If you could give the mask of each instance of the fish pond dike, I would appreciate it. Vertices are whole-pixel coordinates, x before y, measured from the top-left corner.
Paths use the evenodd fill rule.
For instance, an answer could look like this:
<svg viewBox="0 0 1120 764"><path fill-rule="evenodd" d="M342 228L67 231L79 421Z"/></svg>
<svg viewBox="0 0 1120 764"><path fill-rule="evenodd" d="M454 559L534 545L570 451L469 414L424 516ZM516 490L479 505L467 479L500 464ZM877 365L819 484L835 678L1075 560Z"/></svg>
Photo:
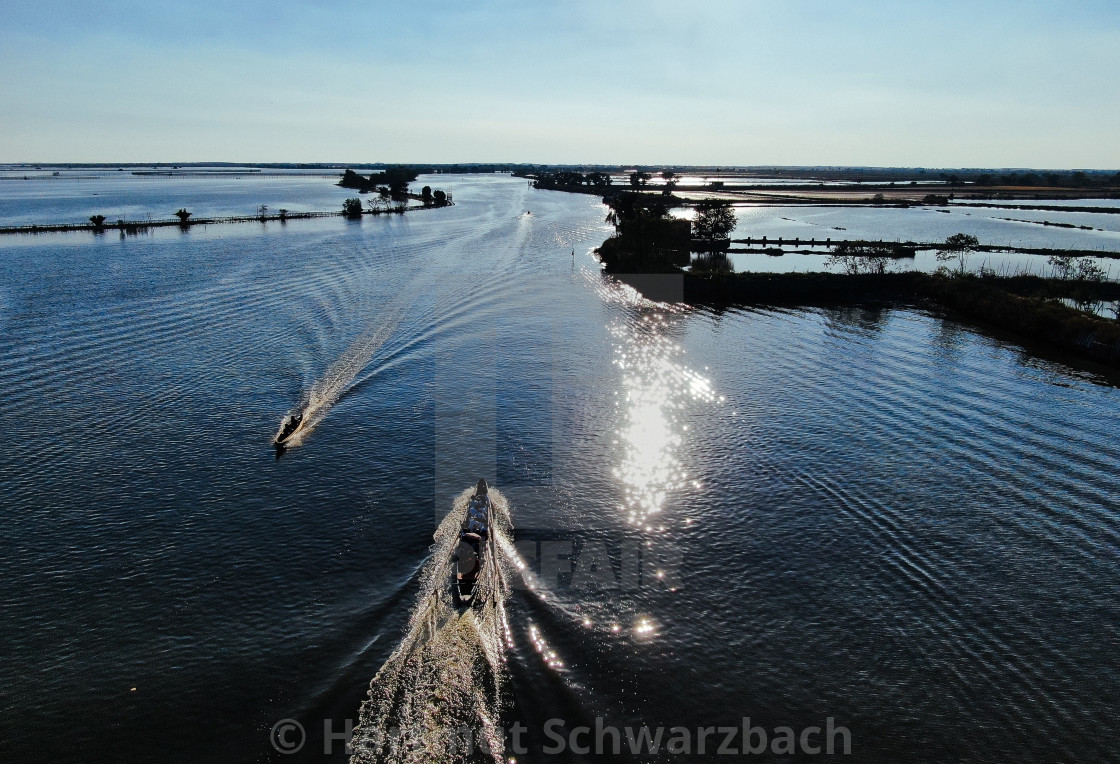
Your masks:
<svg viewBox="0 0 1120 764"><path fill-rule="evenodd" d="M855 273L732 273L724 249L699 256L688 272L683 270L697 245L651 236L657 227L645 225L641 242L625 235L609 238L597 251L607 270L652 299L712 305L817 306L884 304L931 306L950 311L957 318L1012 334L1019 341L1039 343L1109 367L1120 367L1120 323L1085 309L1120 300L1120 283L1114 281L1050 278L1024 274L891 272ZM861 250L895 258L913 257L917 247L942 248L942 244L889 243L855 241L833 242L831 251L858 254ZM1079 253L1050 249L1050 253L1076 257ZM765 249L766 254L782 254Z"/></svg>
<svg viewBox="0 0 1120 764"><path fill-rule="evenodd" d="M718 248L733 253L758 253L779 256L785 254L822 254L812 250L840 248L843 254L858 255L861 248L871 250L865 256L899 259L912 258L918 251L933 251L945 249L945 242L928 242L825 238L777 237L760 236L728 240L724 242L693 242L692 251L707 251ZM1096 257L1108 259L1120 259L1120 252L1094 249L1065 249L978 244L974 248L975 252L996 253L1008 252L1020 254L1069 256L1074 257Z"/></svg>
<svg viewBox="0 0 1120 764"><path fill-rule="evenodd" d="M953 275L904 272L859 274L802 273L682 273L681 280L682 297L688 303L788 306L808 305L881 304L932 305L947 309L956 317L1009 332L1021 339L1047 344L1113 368L1120 367L1120 322L1066 305L1063 298L1083 304L1120 300L1120 282L1084 282L1024 275L1007 277L969 274Z"/></svg>
<svg viewBox="0 0 1120 764"><path fill-rule="evenodd" d="M264 214L237 216L190 217L185 220L173 218L136 221L120 220L98 224L92 222L84 223L51 223L10 226L0 226L0 235L78 232L88 232L102 234L108 231L119 231L122 236L145 233L151 229L177 227L185 230L197 226L242 223L261 223L276 222L285 223L295 220L334 217L356 218L365 215L400 214L407 212L450 206L451 202L441 205L412 206L362 210L356 214L340 211L281 212Z"/></svg>

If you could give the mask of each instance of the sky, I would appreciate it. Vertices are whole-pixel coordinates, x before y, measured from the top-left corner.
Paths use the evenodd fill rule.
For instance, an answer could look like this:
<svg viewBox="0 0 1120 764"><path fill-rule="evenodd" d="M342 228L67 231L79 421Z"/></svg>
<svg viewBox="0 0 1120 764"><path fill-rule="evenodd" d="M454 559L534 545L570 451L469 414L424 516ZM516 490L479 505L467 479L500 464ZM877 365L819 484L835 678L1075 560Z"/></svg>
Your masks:
<svg viewBox="0 0 1120 764"><path fill-rule="evenodd" d="M507 162L678 165L836 165L1120 169L1120 1L1046 2L803 0L468 0L328 2L92 2L0 0L0 162Z"/></svg>

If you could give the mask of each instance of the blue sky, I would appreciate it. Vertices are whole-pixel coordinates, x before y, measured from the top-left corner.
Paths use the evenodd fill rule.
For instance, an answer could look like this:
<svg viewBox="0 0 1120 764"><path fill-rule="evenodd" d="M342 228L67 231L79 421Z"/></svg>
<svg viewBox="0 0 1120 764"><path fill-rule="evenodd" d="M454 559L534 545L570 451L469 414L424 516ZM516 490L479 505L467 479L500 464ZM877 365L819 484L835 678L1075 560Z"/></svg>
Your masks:
<svg viewBox="0 0 1120 764"><path fill-rule="evenodd" d="M0 32L0 161L339 161L443 162L470 161L748 165L779 164L1119 168L1120 157L1120 2L863 2L856 0L635 2L602 0L313 3L3 2Z"/></svg>

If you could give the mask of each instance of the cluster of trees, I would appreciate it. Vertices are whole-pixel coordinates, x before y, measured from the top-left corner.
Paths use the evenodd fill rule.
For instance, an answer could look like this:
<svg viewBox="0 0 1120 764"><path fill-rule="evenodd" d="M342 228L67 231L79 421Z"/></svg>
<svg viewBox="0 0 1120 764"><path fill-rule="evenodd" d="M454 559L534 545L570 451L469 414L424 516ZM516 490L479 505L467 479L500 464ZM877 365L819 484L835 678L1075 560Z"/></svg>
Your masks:
<svg viewBox="0 0 1120 764"><path fill-rule="evenodd" d="M425 206L445 206L451 203L451 198L449 194L439 189L434 190L429 186L424 186L421 193L421 199Z"/></svg>
<svg viewBox="0 0 1120 764"><path fill-rule="evenodd" d="M1054 277L1064 282L1069 282L1067 296L1074 301L1081 310L1096 314L1100 314L1107 295L1101 290L1108 285L1106 271L1090 257L1070 254L1053 254L1047 259ZM1120 322L1120 302L1112 301L1113 318Z"/></svg>
<svg viewBox="0 0 1120 764"><path fill-rule="evenodd" d="M1103 304L1099 291L1096 287L1105 281L1106 274L1103 268L1087 256L1080 257L1069 254L1049 256L1048 260L1055 277L1065 281L1075 282L1071 296L1080 309L1098 313ZM1115 319L1120 320L1120 306L1114 305L1113 311Z"/></svg>
<svg viewBox="0 0 1120 764"><path fill-rule="evenodd" d="M914 257L915 249L911 246L899 243L874 243L868 242L862 243L840 242L832 248L830 255L824 265L829 268L838 267L844 273L851 275L862 274L882 274L887 272L887 268L891 260L904 257Z"/></svg>
<svg viewBox="0 0 1120 764"><path fill-rule="evenodd" d="M911 245L899 243L877 242L840 242L833 247L825 264L828 268L839 267L842 272L851 275L873 273L886 273L889 262L893 259L915 256L915 248ZM940 262L956 262L956 272L959 276L965 273L970 256L979 248L979 240L975 236L959 233L948 237L936 253L936 259Z"/></svg>
<svg viewBox="0 0 1120 764"><path fill-rule="evenodd" d="M368 176L362 176L349 169L345 171L338 185L344 188L354 189L361 193L369 193L375 191L379 193L384 189L387 196L395 201L407 196L409 184L415 180L419 173L415 168L404 166L387 167L384 171L372 173Z"/></svg>
<svg viewBox="0 0 1120 764"><path fill-rule="evenodd" d="M628 179L631 186L634 190L639 190L640 187L645 187L648 182L652 177L651 173L644 171L635 171L630 174Z"/></svg>
<svg viewBox="0 0 1120 764"><path fill-rule="evenodd" d="M1063 255L1053 255L1048 258L1048 263L1051 267L1055 277L1064 280L1074 280L1084 282L1103 282L1106 274L1101 267L1088 257L1080 257L1069 254Z"/></svg>
<svg viewBox="0 0 1120 764"><path fill-rule="evenodd" d="M377 197L366 202L370 212L390 211L403 212L411 195L415 199L415 194L409 194L409 185L418 175L418 168L409 166L394 166L368 176L362 176L347 168L338 184L341 187L354 189L362 194L376 191ZM425 185L419 197L425 206L445 206L452 203L451 194ZM361 214L361 199L348 199L344 202L343 213L352 217ZM358 211L351 215L352 210Z"/></svg>
<svg viewBox="0 0 1120 764"><path fill-rule="evenodd" d="M626 193L619 193L604 200L610 209L605 221L614 225L616 229L616 235L621 235L627 222L636 220L667 219L669 209L675 205L657 198ZM696 203L695 207L697 214L691 225L690 238L708 242L727 242L737 223L731 204L725 200L705 199Z"/></svg>
<svg viewBox="0 0 1120 764"><path fill-rule="evenodd" d="M609 173L596 171L586 173L575 170L540 171L533 183L534 187L542 189L603 193L610 188L612 181Z"/></svg>
<svg viewBox="0 0 1120 764"><path fill-rule="evenodd" d="M603 199L610 209L605 220L615 226L616 234L599 247L598 252L609 272L671 272L688 263L690 256L691 230L689 221L671 218L668 214L671 202L662 197L619 191Z"/></svg>
<svg viewBox="0 0 1120 764"><path fill-rule="evenodd" d="M365 200L366 212L373 214L388 212L402 213L407 209L408 197L395 200L391 200L387 195ZM342 211L344 216L351 219L358 218L363 214L362 200L357 197L344 199Z"/></svg>
<svg viewBox="0 0 1120 764"><path fill-rule="evenodd" d="M688 263L699 239L702 243L699 248L712 252L726 248L730 243L730 234L737 222L730 202L708 199L696 203L696 218L691 222L669 216L669 209L680 205L680 201L671 196L634 193L627 191L619 191L603 199L610 209L605 220L615 226L616 234L599 248L599 253L610 272L671 272ZM704 260L709 270L725 270L728 262L725 257Z"/></svg>
<svg viewBox="0 0 1120 764"><path fill-rule="evenodd" d="M402 213L407 209L408 201L408 196L404 195L394 198L388 187L381 186L377 189L378 193L376 198L367 199L365 203L367 213L374 214L384 212ZM430 186L424 186L419 196L425 207L437 207L450 205L452 202L450 194L438 189L433 190ZM351 218L358 218L363 214L362 201L358 196L344 200L342 211L345 216Z"/></svg>

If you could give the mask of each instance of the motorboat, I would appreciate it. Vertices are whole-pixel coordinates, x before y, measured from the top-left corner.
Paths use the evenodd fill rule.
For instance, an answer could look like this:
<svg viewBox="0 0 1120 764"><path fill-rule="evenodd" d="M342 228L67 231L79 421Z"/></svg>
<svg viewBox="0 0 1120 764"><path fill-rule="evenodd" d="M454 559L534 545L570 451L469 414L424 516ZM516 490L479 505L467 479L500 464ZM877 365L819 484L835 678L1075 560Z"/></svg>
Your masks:
<svg viewBox="0 0 1120 764"><path fill-rule="evenodd" d="M485 479L480 479L468 501L466 515L460 527L457 547L452 556L452 592L458 606L467 606L474 600L479 589L478 581L492 555L493 545L491 530L491 513L493 508Z"/></svg>
<svg viewBox="0 0 1120 764"><path fill-rule="evenodd" d="M282 449L290 441L292 437L302 429L306 421L306 415L302 413L286 416L284 419L279 430L274 438L273 442L276 447Z"/></svg>

